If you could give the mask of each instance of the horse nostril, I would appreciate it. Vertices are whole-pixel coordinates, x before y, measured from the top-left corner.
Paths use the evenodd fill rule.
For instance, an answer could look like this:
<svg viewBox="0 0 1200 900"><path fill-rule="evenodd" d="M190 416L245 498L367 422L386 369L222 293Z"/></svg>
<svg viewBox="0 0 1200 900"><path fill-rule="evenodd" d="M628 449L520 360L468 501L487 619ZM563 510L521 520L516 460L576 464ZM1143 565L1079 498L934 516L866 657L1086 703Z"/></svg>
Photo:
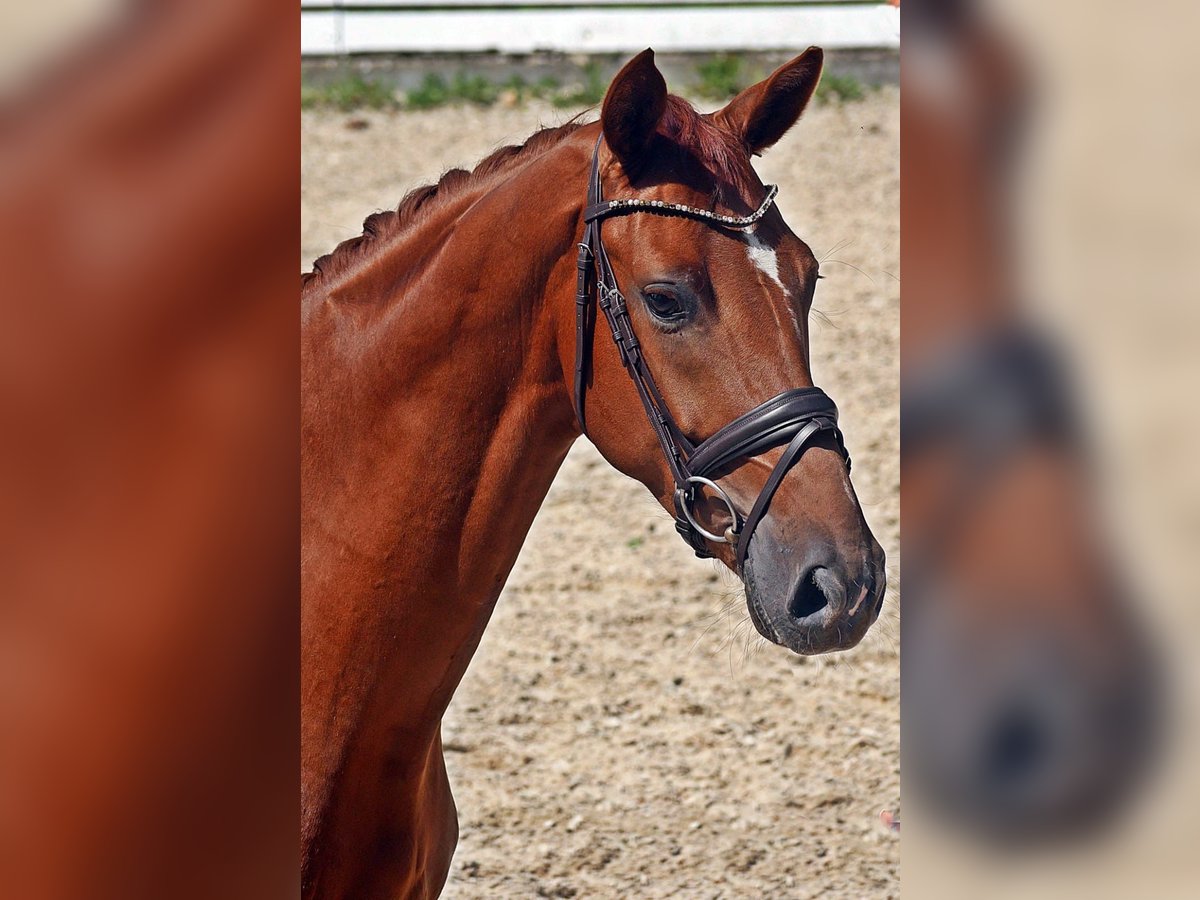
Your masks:
<svg viewBox="0 0 1200 900"><path fill-rule="evenodd" d="M983 777L993 790L1004 790L1025 782L1034 777L1049 761L1049 737L1044 726L1030 709L1014 708L1000 715L986 736L983 751Z"/></svg>
<svg viewBox="0 0 1200 900"><path fill-rule="evenodd" d="M788 612L795 619L803 619L819 612L829 605L830 599L826 592L827 588L831 587L832 573L823 567L816 567L808 572L798 585L788 605Z"/></svg>

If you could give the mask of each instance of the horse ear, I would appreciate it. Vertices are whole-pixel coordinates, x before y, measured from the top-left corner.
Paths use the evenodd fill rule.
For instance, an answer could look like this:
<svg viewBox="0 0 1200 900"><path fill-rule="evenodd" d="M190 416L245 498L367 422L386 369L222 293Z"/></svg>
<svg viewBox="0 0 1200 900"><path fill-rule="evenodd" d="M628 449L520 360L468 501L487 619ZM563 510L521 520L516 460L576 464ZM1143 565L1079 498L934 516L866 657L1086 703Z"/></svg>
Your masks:
<svg viewBox="0 0 1200 900"><path fill-rule="evenodd" d="M758 154L775 144L798 120L811 99L823 70L823 49L811 47L802 54L781 67L765 80L745 89L714 115L724 128L740 136L751 153Z"/></svg>
<svg viewBox="0 0 1200 900"><path fill-rule="evenodd" d="M665 80L654 64L654 51L648 48L629 61L612 80L604 99L601 114L601 121L605 140L629 175L638 169L666 107L667 91Z"/></svg>

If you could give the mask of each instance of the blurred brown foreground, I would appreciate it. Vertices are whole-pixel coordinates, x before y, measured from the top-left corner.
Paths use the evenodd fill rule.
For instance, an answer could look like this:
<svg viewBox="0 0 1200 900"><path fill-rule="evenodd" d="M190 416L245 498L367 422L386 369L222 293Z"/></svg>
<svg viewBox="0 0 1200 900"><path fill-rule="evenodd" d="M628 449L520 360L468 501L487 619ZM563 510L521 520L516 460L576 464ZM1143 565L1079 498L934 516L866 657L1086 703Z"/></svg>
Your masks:
<svg viewBox="0 0 1200 900"><path fill-rule="evenodd" d="M215 0L129 4L97 17L85 37L58 38L46 20L69 32L76 2L7 13L6 41L54 37L55 59L16 71L6 64L0 117L0 639L0 895L16 898L282 897L296 888L297 468L296 286L298 25L294 7Z"/></svg>

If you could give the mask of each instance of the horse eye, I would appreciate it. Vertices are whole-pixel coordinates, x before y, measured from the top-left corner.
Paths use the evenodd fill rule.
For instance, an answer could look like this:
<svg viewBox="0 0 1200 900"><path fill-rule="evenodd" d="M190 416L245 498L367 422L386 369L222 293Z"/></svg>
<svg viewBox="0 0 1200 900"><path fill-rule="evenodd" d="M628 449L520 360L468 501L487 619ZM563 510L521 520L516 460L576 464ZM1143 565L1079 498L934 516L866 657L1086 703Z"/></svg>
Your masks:
<svg viewBox="0 0 1200 900"><path fill-rule="evenodd" d="M642 292L643 300L653 316L664 321L675 322L685 317L686 309L680 297L674 292L658 286L646 288Z"/></svg>

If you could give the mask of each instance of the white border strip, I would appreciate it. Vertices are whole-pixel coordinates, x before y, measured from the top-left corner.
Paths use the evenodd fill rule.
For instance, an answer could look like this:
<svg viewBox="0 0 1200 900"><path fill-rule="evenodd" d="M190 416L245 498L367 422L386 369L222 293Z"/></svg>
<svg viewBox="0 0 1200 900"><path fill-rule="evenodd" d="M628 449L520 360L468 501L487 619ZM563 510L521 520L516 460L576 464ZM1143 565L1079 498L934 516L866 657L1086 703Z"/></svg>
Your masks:
<svg viewBox="0 0 1200 900"><path fill-rule="evenodd" d="M555 6L581 8L592 8L610 5L633 6L637 5L683 7L724 6L736 5L743 8L754 5L756 0L661 0L300 0L300 8L368 8L441 7L445 8L491 6L519 8L533 6ZM762 0L760 5L777 7L813 5L867 5L878 4L881 0Z"/></svg>
<svg viewBox="0 0 1200 900"><path fill-rule="evenodd" d="M597 9L462 11L313 11L301 13L301 54L306 55L332 55L346 53L439 53L495 52L517 54L545 51L576 53L627 53L650 47L662 52L697 52L731 50L792 50L815 44L826 49L899 48L900 10L882 3L876 6L831 5L800 8L760 7L697 9Z"/></svg>

